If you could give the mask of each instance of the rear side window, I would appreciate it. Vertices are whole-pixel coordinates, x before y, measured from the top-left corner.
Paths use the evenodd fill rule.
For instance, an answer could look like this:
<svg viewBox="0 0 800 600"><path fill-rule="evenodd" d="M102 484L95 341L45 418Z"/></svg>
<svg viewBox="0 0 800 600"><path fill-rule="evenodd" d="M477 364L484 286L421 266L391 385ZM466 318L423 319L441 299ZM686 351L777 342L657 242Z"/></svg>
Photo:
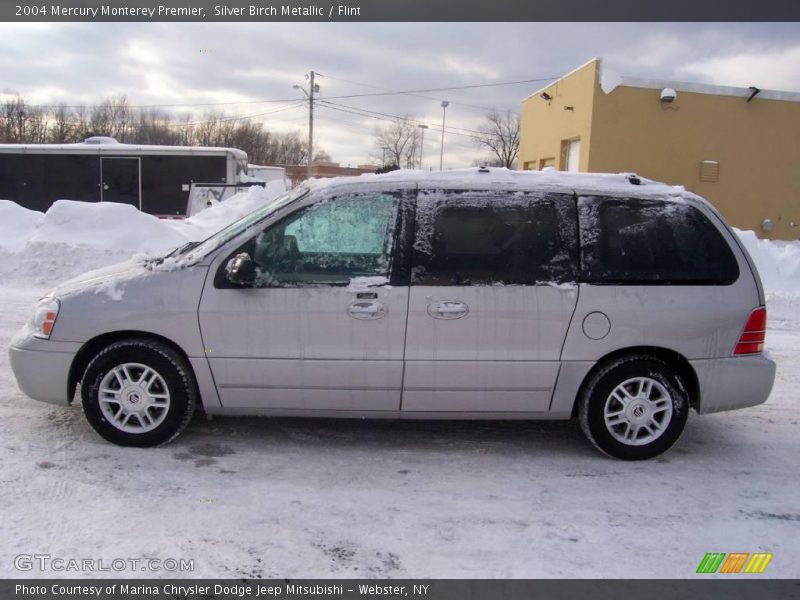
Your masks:
<svg viewBox="0 0 800 600"><path fill-rule="evenodd" d="M719 231L699 210L688 204L672 201L591 197L581 197L578 201L582 254L581 279L589 283L656 284L731 284L738 278L739 270L735 256Z"/></svg>
<svg viewBox="0 0 800 600"><path fill-rule="evenodd" d="M419 285L478 285L497 284L530 285L547 282L563 283L576 281L577 272L577 232L574 197L553 194L540 194L520 192L488 192L420 191L417 204L417 226L413 252L412 283Z"/></svg>

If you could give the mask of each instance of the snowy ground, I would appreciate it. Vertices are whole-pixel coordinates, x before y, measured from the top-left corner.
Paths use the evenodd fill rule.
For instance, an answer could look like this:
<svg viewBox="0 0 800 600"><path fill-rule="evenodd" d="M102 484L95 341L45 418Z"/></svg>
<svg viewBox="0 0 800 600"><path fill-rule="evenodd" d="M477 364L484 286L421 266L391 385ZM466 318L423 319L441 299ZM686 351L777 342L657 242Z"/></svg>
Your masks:
<svg viewBox="0 0 800 600"><path fill-rule="evenodd" d="M167 447L143 450L119 448L100 439L84 421L79 407L65 409L31 401L18 390L3 350L0 359L0 577L41 576L14 570L15 555L43 553L62 558L194 558L194 577L658 577L691 578L705 552L774 552L766 577L799 577L800 573L800 295L795 291L769 294L770 321L767 344L779 367L775 388L767 405L704 417L692 414L683 438L668 454L647 463L626 463L609 459L594 451L574 423L408 422L265 419L196 419L179 439ZM0 347L4 348L56 273L66 276L117 257L116 251L86 248L69 239L48 241L36 221L39 242L15 240L29 248L0 250ZM785 289L797 289L781 268L790 256L800 256L798 245L761 247L762 261L780 255L782 263L763 266ZM77 576L81 573L48 573L52 576Z"/></svg>
<svg viewBox="0 0 800 600"><path fill-rule="evenodd" d="M671 452L654 461L633 464L607 459L591 448L573 423L416 423L251 419L197 419L171 446L148 450L118 448L101 440L84 421L80 408L64 409L29 400L16 388L5 352L0 353L0 540L0 576L26 576L13 569L13 557L24 552L66 557L121 558L195 558L195 577L690 577L705 552L769 551L775 554L767 572L773 577L800 576L800 404L800 300L787 296L774 299L768 343L778 363L778 378L770 402L757 408L691 419L683 438ZM4 348L13 332L23 322L42 289L0 287L0 343Z"/></svg>
<svg viewBox="0 0 800 600"><path fill-rule="evenodd" d="M0 353L0 576L26 576L13 569L13 557L21 553L48 553L54 556L112 559L134 557L195 558L195 577L691 577L706 551L771 551L775 555L766 573L773 577L798 577L800 550L800 404L800 300L786 296L773 299L769 346L779 365L776 387L767 405L740 411L692 418L679 445L658 460L631 464L605 458L589 446L575 424L554 422L508 423L385 422L254 419L196 420L176 442L164 448L144 450L119 448L101 440L83 420L80 408L64 409L32 401L17 390L4 353ZM42 289L0 287L0 344L5 345Z"/></svg>

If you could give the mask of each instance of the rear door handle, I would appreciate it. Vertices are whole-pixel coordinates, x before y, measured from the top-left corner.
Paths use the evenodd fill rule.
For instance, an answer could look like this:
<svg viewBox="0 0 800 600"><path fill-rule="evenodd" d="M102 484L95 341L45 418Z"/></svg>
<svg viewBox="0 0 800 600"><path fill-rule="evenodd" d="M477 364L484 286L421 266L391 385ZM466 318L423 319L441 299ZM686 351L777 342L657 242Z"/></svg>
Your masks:
<svg viewBox="0 0 800 600"><path fill-rule="evenodd" d="M359 320L371 320L378 319L384 316L388 311L387 307L381 302L377 300L356 300L349 305L347 311L350 316Z"/></svg>
<svg viewBox="0 0 800 600"><path fill-rule="evenodd" d="M430 316L437 319L448 320L458 319L468 314L469 310L467 305L460 301L436 301L428 304L427 311Z"/></svg>

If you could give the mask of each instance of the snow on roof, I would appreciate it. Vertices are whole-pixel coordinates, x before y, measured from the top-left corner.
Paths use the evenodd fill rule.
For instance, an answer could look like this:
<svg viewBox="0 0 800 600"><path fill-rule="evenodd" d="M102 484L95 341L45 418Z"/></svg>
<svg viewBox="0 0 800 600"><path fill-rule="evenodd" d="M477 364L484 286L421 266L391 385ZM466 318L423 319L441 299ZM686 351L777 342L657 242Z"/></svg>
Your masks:
<svg viewBox="0 0 800 600"><path fill-rule="evenodd" d="M543 91L549 88L555 84L563 80L584 68L585 67L596 61L601 62L602 59L595 57L585 63L577 67L571 71L552 81L543 87L537 90L525 98L524 97L523 102L540 95Z"/></svg>
<svg viewBox="0 0 800 600"><path fill-rule="evenodd" d="M601 72L601 87L607 95L619 86L660 90L666 88L670 88L679 92L738 97L745 99L749 98L753 93L755 89L742 87L726 86L698 83L634 77L616 74L603 68ZM761 89L754 98L761 99L800 102L800 92L796 92ZM615 80L611 81L606 80L606 73Z"/></svg>
<svg viewBox="0 0 800 600"><path fill-rule="evenodd" d="M24 153L37 154L41 153L88 154L215 154L224 154L231 153L238 158L246 158L246 153L239 149L220 147L150 145L140 144L125 144L114 141L96 141L100 138L88 138L93 141L65 144L0 144L0 153ZM113 138L101 138L107 140L113 140Z"/></svg>
<svg viewBox="0 0 800 600"><path fill-rule="evenodd" d="M600 69L600 85L603 92L608 95L620 86L650 89L659 89L670 88L680 92L739 97L747 99L754 92L752 88L716 85L710 84L635 77L620 74L607 67L601 58L595 57L580 66L529 95L523 101L536 97L555 84L569 77L578 71L597 61ZM800 92L761 89L755 99L762 99L800 102Z"/></svg>
<svg viewBox="0 0 800 600"><path fill-rule="evenodd" d="M405 187L415 186L431 188L458 188L479 190L494 187L505 189L556 191L583 193L625 194L639 196L652 195L677 197L685 194L684 188L654 181L628 173L609 174L603 173L582 173L558 171L552 168L546 168L540 171L516 171L503 168L484 168L474 167L442 171L398 170L383 174L370 173L357 176L310 180L309 186L314 190L350 185L397 185ZM632 183L632 179L637 180L639 185Z"/></svg>

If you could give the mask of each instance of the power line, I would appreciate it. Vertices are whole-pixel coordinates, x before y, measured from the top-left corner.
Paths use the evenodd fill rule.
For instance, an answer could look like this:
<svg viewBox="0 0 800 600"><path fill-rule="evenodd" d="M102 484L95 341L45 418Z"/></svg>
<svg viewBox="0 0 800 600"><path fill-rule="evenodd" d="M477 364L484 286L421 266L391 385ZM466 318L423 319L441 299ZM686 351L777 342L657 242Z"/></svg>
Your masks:
<svg viewBox="0 0 800 600"><path fill-rule="evenodd" d="M381 90L387 92L392 92L400 94L404 92L399 92L390 88L387 88L366 83L349 80L328 75L327 78L359 86ZM452 101L453 104L481 111L490 111L495 110L497 108L480 105L470 104L458 101ZM441 98L409 92L405 92L407 95L439 102Z"/></svg>
<svg viewBox="0 0 800 600"><path fill-rule="evenodd" d="M414 119L380 113L371 114L372 111L368 112L363 112L358 109L352 110L346 109L356 107L339 108L340 105L336 105L326 102L320 102L325 108L359 116L371 118L382 121L391 122L406 120L413 123L422 124L426 123ZM477 139L477 136L466 133L462 133L454 130L449 127L445 127L445 132L470 138ZM442 128L436 125L428 125L432 131L437 131L441 132Z"/></svg>
<svg viewBox="0 0 800 600"><path fill-rule="evenodd" d="M419 124L424 124L430 127L430 123L408 116L402 116L384 113L347 105L331 102L329 102L322 100L331 105L365 112L381 116L387 117L393 120L410 121ZM446 129L449 130L458 130L481 135L484 132L465 128L451 126Z"/></svg>
<svg viewBox="0 0 800 600"><path fill-rule="evenodd" d="M218 119L212 119L189 122L181 123L175 123L175 127L181 127L211 123L235 121L249 119L274 114L288 110L300 108L305 105L305 101L301 101L292 105L285 106L278 109L254 114L229 117L222 117Z"/></svg>
<svg viewBox="0 0 800 600"><path fill-rule="evenodd" d="M335 123L339 126L364 135L371 135L375 132L370 131L368 126L358 122L354 121L337 118L333 118L330 116L326 116L324 120L327 123Z"/></svg>
<svg viewBox="0 0 800 600"><path fill-rule="evenodd" d="M415 119L381 113L374 111L368 111L356 108L325 101L319 101L320 105L331 110L334 110L359 116L372 118L378 120L391 122L407 120L407 121L418 124L426 124L433 131L442 132L441 126L434 124L429 124ZM480 132L466 129L451 127L446 127L444 132L479 140L478 136L472 134L480 134ZM472 133L463 133L465 131Z"/></svg>
<svg viewBox="0 0 800 600"><path fill-rule="evenodd" d="M375 133L370 130L368 126L364 125L359 125L351 121L346 121L328 116L326 116L324 120L326 123L330 123L336 127L341 127L350 131L356 132L365 136L371 136ZM464 140L464 142L454 141L448 142L448 148L457 148L466 151L475 150L475 145L469 142L469 140Z"/></svg>
<svg viewBox="0 0 800 600"><path fill-rule="evenodd" d="M556 80L557 76L541 78L502 82L433 88L409 90L387 91L371 93L340 95L326 97L330 100L402 95L411 95L432 92L487 88ZM269 99L247 100L224 102L192 103L155 104L126 105L130 109L161 108L195 107L210 106L227 106L243 104L255 104L270 103L293 102L298 98L285 98L283 99ZM99 105L95 105L25 104L30 108L92 108ZM346 82L381 89L376 86L341 80Z"/></svg>
<svg viewBox="0 0 800 600"><path fill-rule="evenodd" d="M490 87L495 87L528 83L548 81L556 79L558 77L541 78L504 82L445 87L410 90L378 92L369 94L356 94L333 96L328 97L328 99L342 99L364 97L402 95L407 95L430 92L485 88Z"/></svg>

